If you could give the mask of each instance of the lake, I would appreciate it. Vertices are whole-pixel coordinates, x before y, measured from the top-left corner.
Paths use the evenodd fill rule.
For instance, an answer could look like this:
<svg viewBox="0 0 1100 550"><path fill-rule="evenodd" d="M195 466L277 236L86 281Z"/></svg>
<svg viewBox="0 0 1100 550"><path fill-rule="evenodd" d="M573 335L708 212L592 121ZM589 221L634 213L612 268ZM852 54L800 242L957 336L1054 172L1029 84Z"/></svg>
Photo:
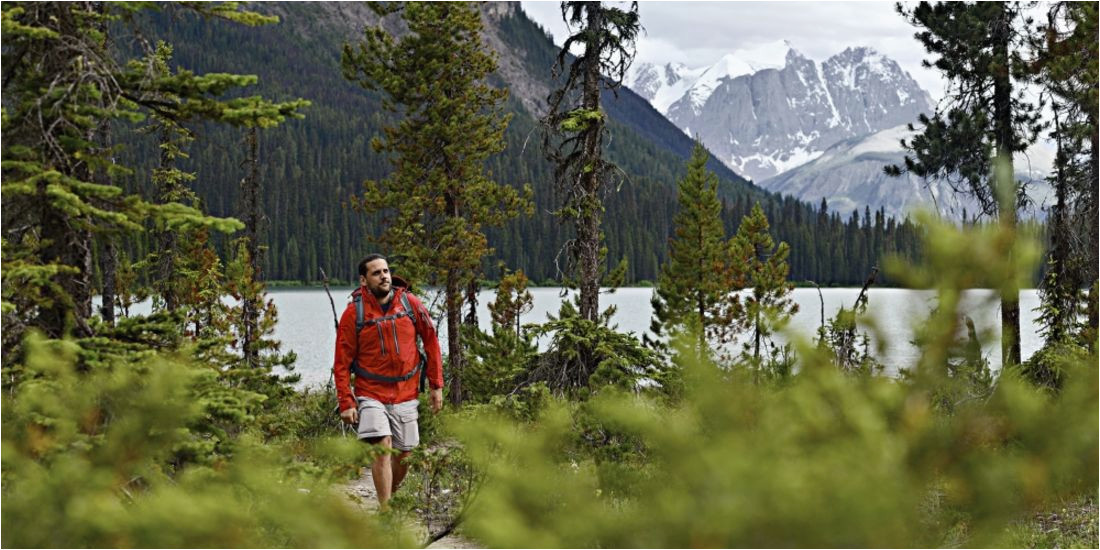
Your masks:
<svg viewBox="0 0 1100 550"><path fill-rule="evenodd" d="M332 312L324 289L276 289L269 292L280 312L275 337L283 342L284 348L298 353L297 371L302 377L301 386L317 386L329 381L335 343ZM874 318L883 341L883 351L877 354L891 373L914 364L917 358L917 350L910 342L913 338L913 326L934 307L935 295L933 291L882 288L869 290L868 314ZM851 308L859 293L859 288L822 288L820 299L816 288L798 288L793 291L793 297L799 308L788 329L795 333L813 337L821 321L822 299L827 318L833 316L842 305ZM1000 363L1000 325L999 302L993 292L988 290L965 291L963 309L974 321L987 358L996 369ZM601 309L614 304L618 309L612 321L620 331L632 333L639 338L649 329L652 313L650 301L653 288L624 288L601 296ZM1021 347L1023 359L1027 359L1042 345L1037 322L1038 293L1032 289L1021 291ZM562 300L559 288L533 288L534 309L522 318L523 323L545 322L547 313L556 313ZM488 328L490 318L487 305L493 298L494 291L484 290L479 294L478 305L479 322L483 328ZM338 312L342 312L352 289L333 289ZM437 322L442 348L446 350L446 330L443 322ZM433 296L427 295L424 302L429 303Z"/></svg>

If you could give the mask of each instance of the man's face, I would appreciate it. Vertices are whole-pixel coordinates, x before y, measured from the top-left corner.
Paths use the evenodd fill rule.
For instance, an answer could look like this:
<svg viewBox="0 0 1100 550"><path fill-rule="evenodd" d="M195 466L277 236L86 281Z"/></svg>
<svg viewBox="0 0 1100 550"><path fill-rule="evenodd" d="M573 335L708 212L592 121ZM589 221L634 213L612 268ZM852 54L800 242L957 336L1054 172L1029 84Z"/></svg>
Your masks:
<svg viewBox="0 0 1100 550"><path fill-rule="evenodd" d="M391 291L391 276L387 261L383 259L376 259L366 264L366 275L360 275L360 284L367 287L375 296L380 297L386 296Z"/></svg>

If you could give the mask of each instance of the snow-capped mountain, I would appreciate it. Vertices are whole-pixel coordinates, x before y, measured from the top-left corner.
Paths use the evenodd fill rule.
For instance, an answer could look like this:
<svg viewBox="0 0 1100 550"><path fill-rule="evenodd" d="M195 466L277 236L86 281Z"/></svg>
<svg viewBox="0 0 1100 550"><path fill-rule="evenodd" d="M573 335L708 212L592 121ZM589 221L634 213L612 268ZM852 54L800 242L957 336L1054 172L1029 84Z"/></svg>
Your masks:
<svg viewBox="0 0 1100 550"><path fill-rule="evenodd" d="M819 64L803 55L784 41L732 53L709 67L692 69L678 63L660 67L640 63L630 74L625 83L689 135L698 136L711 152L738 173L760 182L817 158L837 142L870 134L916 120L918 114L932 109L929 95L894 61L869 48L849 48Z"/></svg>
<svg viewBox="0 0 1100 550"><path fill-rule="evenodd" d="M911 138L913 133L907 130L904 124L869 135L842 140L828 148L814 160L761 182L761 186L772 191L797 197L817 205L824 197L830 210L846 216L854 210L861 210L866 206L877 211L880 207L885 209L887 215L900 218L916 207L938 208L942 212L959 217L964 207L974 214L976 204L959 203L954 195L936 185L929 185L921 178L907 174L897 178L884 175L883 167L890 164L902 165L904 154L899 144L901 139Z"/></svg>
<svg viewBox="0 0 1100 550"><path fill-rule="evenodd" d="M910 140L916 133L901 125L872 134L843 140L830 147L814 160L761 182L761 186L772 191L797 197L817 205L824 197L830 210L846 216L854 210L868 207L873 211L883 208L888 216L900 218L919 208L932 210L947 218L961 219L965 213L970 219L981 211L975 200L954 192L946 182L928 180L907 174L897 177L886 176L882 168L887 165L902 165L905 152L899 144L902 139ZM1022 214L1028 217L1043 217L1042 209L1053 202L1051 187L1042 180L1050 170L1052 159L1045 144L1036 144L1025 154L1017 155L1014 164L1017 180L1024 184L1034 205Z"/></svg>

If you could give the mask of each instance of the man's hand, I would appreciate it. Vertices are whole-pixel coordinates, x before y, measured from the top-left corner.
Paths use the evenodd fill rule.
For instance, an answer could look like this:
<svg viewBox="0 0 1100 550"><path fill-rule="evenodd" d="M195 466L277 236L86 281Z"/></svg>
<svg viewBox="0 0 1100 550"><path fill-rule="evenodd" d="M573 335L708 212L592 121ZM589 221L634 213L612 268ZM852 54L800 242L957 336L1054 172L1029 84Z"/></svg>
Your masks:
<svg viewBox="0 0 1100 550"><path fill-rule="evenodd" d="M353 407L348 409L347 409L340 412L340 416L342 420L346 423L350 425L355 425L358 420L358 413L357 408Z"/></svg>
<svg viewBox="0 0 1100 550"><path fill-rule="evenodd" d="M443 403L443 398L442 389L430 389L430 406L433 413L438 413L442 407Z"/></svg>

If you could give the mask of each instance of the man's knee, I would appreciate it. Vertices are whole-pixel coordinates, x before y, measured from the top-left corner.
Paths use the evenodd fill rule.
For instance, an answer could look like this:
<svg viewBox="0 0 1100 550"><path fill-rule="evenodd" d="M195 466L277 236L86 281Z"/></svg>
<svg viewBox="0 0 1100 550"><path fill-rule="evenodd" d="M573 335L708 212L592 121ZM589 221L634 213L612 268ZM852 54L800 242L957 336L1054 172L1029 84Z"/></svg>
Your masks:
<svg viewBox="0 0 1100 550"><path fill-rule="evenodd" d="M363 439L370 445L377 445L384 449L392 449L392 440L391 436L382 436ZM387 452L383 452L374 459L376 463L383 465L390 463L391 459L391 454Z"/></svg>

